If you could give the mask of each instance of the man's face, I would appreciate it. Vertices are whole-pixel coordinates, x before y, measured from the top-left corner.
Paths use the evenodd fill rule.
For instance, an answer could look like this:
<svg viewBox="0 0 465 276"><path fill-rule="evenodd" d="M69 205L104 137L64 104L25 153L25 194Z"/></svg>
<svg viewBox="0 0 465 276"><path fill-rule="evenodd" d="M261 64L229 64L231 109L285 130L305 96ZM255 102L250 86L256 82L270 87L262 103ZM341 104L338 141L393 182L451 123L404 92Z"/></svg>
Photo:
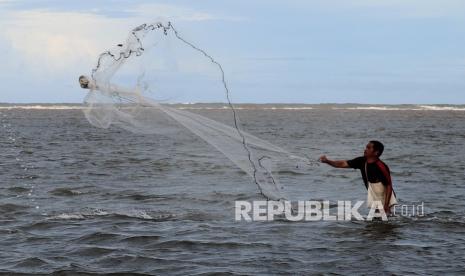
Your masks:
<svg viewBox="0 0 465 276"><path fill-rule="evenodd" d="M372 143L368 143L366 146L366 147L364 151L364 156L367 157L375 157L377 156L376 151L375 151Z"/></svg>

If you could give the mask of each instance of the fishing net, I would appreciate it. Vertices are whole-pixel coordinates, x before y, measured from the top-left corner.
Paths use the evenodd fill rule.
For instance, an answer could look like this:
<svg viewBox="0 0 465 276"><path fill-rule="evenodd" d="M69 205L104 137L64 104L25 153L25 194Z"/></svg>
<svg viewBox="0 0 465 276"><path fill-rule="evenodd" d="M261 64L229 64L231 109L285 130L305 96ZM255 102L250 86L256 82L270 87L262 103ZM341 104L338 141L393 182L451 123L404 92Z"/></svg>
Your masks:
<svg viewBox="0 0 465 276"><path fill-rule="evenodd" d="M166 23L144 24L131 30L125 42L101 54L90 77L81 76L79 80L81 87L90 90L85 99L84 113L89 122L96 127L107 128L113 125L135 133L167 135L176 135L178 126L183 126L222 153L238 167L251 176L259 191L268 200L281 200L288 199L285 189L274 173L278 171L306 170L317 163L292 154L282 148L248 133L243 130L236 107L232 103L230 92L223 68L212 56L180 35L171 22ZM170 103L175 102L191 102L193 101L226 102L224 111L229 112L227 118L214 120L196 112L178 108Z"/></svg>

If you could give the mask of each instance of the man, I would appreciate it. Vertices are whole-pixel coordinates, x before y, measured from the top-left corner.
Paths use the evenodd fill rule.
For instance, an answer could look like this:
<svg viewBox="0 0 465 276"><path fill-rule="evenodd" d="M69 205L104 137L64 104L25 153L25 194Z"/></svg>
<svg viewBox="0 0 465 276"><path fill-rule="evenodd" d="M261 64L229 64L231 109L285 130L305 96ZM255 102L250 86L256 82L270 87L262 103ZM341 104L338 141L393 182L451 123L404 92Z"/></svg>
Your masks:
<svg viewBox="0 0 465 276"><path fill-rule="evenodd" d="M373 140L368 143L364 151L364 155L350 160L330 160L325 155L321 156L319 160L336 168L347 168L360 169L362 177L368 192L367 201L368 207L371 207L374 201L381 201L386 215L391 213L390 208L397 203L392 186L390 171L387 165L382 161L379 158L382 154L384 150L384 146L381 142Z"/></svg>

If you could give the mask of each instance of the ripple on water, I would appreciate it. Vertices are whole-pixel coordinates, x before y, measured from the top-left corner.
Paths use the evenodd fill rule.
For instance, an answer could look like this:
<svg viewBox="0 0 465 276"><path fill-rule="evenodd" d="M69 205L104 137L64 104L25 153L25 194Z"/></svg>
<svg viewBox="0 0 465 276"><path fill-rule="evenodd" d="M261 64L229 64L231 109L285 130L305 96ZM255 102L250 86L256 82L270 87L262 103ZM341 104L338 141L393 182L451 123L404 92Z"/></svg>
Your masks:
<svg viewBox="0 0 465 276"><path fill-rule="evenodd" d="M81 191L75 190L68 188L56 188L49 192L51 194L57 196L74 196L81 195L82 193Z"/></svg>

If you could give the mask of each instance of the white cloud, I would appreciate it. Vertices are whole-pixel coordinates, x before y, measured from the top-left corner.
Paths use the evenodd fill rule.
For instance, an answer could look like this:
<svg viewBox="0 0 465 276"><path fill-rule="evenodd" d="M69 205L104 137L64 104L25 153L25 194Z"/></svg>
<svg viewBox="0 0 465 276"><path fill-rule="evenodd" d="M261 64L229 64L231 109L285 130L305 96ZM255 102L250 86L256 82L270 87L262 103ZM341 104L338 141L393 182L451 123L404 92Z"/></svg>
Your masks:
<svg viewBox="0 0 465 276"><path fill-rule="evenodd" d="M135 7L135 8L127 10L129 12L134 12L138 17L147 18L165 18L176 21L208 21L213 20L236 21L241 21L245 19L243 17L227 16L221 15L217 15L210 13L201 11L197 11L186 7L163 4L143 4Z"/></svg>
<svg viewBox="0 0 465 276"><path fill-rule="evenodd" d="M59 13L40 10L26 11L12 12L2 19L6 23L0 23L7 28L0 31L1 35L10 42L15 58L20 62L25 62L29 69L38 74L60 73L62 70L71 69L75 66L89 64L89 60L94 61L98 53L116 41L118 35L125 34L127 27L124 23L98 16L78 13L64 12ZM116 29L122 32L107 31Z"/></svg>
<svg viewBox="0 0 465 276"><path fill-rule="evenodd" d="M21 11L13 10L0 12L0 36L9 42L13 50L10 59L15 59L15 63L23 62L34 75L43 76L50 76L54 74L68 74L79 68L87 68L88 72L94 65L97 56L103 51L125 39L131 27L136 26L144 22L152 22L156 19L163 18L178 21L234 20L241 20L237 18L216 16L206 12L202 12L179 6L160 4L148 4L137 6L128 10L133 16L129 18L116 18L94 13L61 12L46 10L37 10Z"/></svg>

